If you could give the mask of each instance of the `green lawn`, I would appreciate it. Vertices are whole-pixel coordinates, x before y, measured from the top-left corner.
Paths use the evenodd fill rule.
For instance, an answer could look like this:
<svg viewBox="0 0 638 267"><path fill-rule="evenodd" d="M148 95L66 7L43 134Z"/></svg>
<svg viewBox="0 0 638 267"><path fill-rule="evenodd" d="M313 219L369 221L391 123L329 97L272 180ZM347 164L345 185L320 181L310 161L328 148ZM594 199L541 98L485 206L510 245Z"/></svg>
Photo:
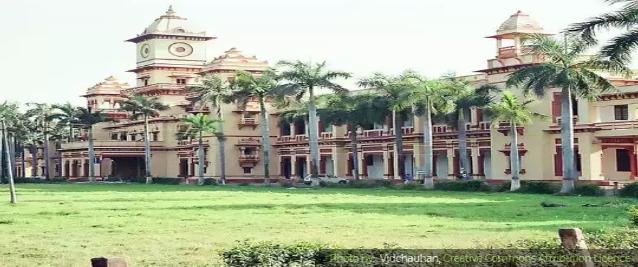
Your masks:
<svg viewBox="0 0 638 267"><path fill-rule="evenodd" d="M554 237L559 227L579 227L590 231L604 228L625 226L629 223L625 205L638 204L636 200L609 198L573 197L496 193L435 192L355 189L320 189L316 190L230 186L206 187L157 185L87 184L49 185L19 184L18 189L19 205L10 206L7 186L0 186L0 266L26 266L87 267L91 257L106 255L124 256L135 266L204 266L218 261L217 252L242 239L292 241L316 241L356 247L382 247L386 243L408 248L467 248L482 244L505 243L522 238ZM569 204L568 208L542 208L539 203L544 200ZM610 200L612 204L601 207L586 208L579 205L587 203L602 203Z"/></svg>

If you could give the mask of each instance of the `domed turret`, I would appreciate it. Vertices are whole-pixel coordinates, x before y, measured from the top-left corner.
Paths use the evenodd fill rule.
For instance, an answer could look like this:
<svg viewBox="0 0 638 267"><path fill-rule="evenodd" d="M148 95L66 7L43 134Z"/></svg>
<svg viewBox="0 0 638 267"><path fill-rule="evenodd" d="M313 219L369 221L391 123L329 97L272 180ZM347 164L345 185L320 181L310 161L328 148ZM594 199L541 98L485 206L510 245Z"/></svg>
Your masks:
<svg viewBox="0 0 638 267"><path fill-rule="evenodd" d="M126 41L137 42L147 39L146 37L154 35L184 36L204 38L208 40L214 39L206 36L206 31L202 30L191 23L185 18L177 15L171 4L166 12L147 27L138 36Z"/></svg>
<svg viewBox="0 0 638 267"><path fill-rule="evenodd" d="M540 25L538 22L533 19L528 15L519 10L514 14L510 16L507 20L503 22L497 30L497 36L489 36L492 37L511 35L529 34L538 33L543 33L544 29Z"/></svg>

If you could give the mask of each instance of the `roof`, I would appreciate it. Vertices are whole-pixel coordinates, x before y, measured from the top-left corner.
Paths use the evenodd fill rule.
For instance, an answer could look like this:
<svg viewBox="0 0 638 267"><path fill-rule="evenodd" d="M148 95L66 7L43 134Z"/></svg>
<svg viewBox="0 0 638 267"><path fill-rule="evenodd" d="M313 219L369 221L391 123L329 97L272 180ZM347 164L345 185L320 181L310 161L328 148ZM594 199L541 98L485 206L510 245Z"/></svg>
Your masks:
<svg viewBox="0 0 638 267"><path fill-rule="evenodd" d="M538 22L533 19L528 15L519 10L509 18L501 24L497 30L497 36L501 35L516 34L544 33L544 29L540 25Z"/></svg>
<svg viewBox="0 0 638 267"><path fill-rule="evenodd" d="M182 36L205 37L207 32L196 27L185 18L178 16L171 5L164 15L161 16L152 23L140 34L135 38L130 39L129 41L133 41L144 39L139 37L149 35L161 35Z"/></svg>

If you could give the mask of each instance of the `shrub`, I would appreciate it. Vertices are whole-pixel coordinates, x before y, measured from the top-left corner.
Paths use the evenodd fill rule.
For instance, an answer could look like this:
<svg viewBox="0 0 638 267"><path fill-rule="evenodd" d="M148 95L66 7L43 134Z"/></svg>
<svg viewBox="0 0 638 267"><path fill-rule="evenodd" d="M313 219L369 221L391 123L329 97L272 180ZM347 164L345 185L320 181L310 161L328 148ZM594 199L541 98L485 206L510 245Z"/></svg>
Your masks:
<svg viewBox="0 0 638 267"><path fill-rule="evenodd" d="M251 185L249 181L244 181L246 180L242 181L239 183L239 186L249 186Z"/></svg>
<svg viewBox="0 0 638 267"><path fill-rule="evenodd" d="M483 181L479 180L459 180L457 181L447 181L435 183L435 190L452 191L477 191L485 192L490 191L490 187Z"/></svg>
<svg viewBox="0 0 638 267"><path fill-rule="evenodd" d="M619 191L619 195L623 197L631 197L638 198L638 183L632 183L626 185Z"/></svg>
<svg viewBox="0 0 638 267"><path fill-rule="evenodd" d="M576 184L575 187L575 194L579 195L588 196L600 196L604 195L604 192L602 188L597 184L590 183L587 183L583 184Z"/></svg>
<svg viewBox="0 0 638 267"><path fill-rule="evenodd" d="M176 185L177 185L181 184L182 180L182 178L175 178L157 177L153 177L153 183L156 184ZM144 183L146 179L144 177Z"/></svg>
<svg viewBox="0 0 638 267"><path fill-rule="evenodd" d="M335 248L324 244L301 243L295 244L286 244L270 242L253 243L249 241L244 241L239 243L235 246L222 252L221 256L225 264L232 267L250 267L273 266L315 266L316 258L321 250Z"/></svg>
<svg viewBox="0 0 638 267"><path fill-rule="evenodd" d="M415 181L411 181L404 183L395 185L394 188L401 190L418 190L424 188L424 186L421 182Z"/></svg>
<svg viewBox="0 0 638 267"><path fill-rule="evenodd" d="M204 181L204 185L217 185L219 184L217 180L218 179L212 178L205 178Z"/></svg>
<svg viewBox="0 0 638 267"><path fill-rule="evenodd" d="M14 177L14 183L18 184L31 183L63 183L68 182L68 178L66 177L55 177L48 180L47 180L43 178L35 179L37 178L21 177ZM9 182L7 177L1 177L2 183L6 183L5 184Z"/></svg>
<svg viewBox="0 0 638 267"><path fill-rule="evenodd" d="M552 182L539 182L525 181L521 181L521 187L515 192L520 193L543 194L554 194L560 192L560 184Z"/></svg>
<svg viewBox="0 0 638 267"><path fill-rule="evenodd" d="M635 206L633 205L628 207L629 212L628 212L631 218L631 221L634 226L638 226L638 208Z"/></svg>
<svg viewBox="0 0 638 267"><path fill-rule="evenodd" d="M295 187L295 185L293 181L287 180L282 180L284 181L280 181L279 183L281 187L286 188Z"/></svg>

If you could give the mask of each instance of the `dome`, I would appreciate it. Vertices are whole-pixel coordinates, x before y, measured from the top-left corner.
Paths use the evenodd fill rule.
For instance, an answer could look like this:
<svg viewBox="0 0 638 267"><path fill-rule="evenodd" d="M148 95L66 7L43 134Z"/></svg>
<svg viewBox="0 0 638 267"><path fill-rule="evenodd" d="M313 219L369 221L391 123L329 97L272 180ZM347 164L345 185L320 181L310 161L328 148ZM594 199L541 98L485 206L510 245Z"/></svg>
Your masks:
<svg viewBox="0 0 638 267"><path fill-rule="evenodd" d="M191 25L186 18L183 18L177 15L172 6L170 6L165 15L163 15L158 18L142 32L142 35L149 34L166 34L189 35L206 35L206 32L198 29Z"/></svg>
<svg viewBox="0 0 638 267"><path fill-rule="evenodd" d="M509 33L515 33L513 32L522 33L539 33L543 31L543 29L538 22L534 20L528 15L519 10L519 11L511 16L511 17L501 24L497 31L498 34Z"/></svg>

